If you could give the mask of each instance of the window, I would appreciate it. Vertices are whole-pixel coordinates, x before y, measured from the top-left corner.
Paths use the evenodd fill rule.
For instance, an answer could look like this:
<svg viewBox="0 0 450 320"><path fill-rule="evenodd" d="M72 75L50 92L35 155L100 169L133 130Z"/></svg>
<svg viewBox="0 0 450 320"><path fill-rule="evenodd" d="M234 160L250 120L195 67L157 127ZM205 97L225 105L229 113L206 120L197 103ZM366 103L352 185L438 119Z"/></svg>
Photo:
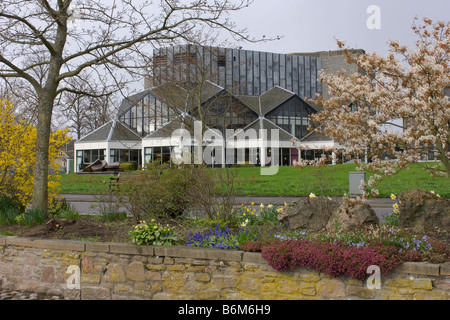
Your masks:
<svg viewBox="0 0 450 320"><path fill-rule="evenodd" d="M147 147L145 148L144 149L144 164L146 164L152 162L154 160L153 157L153 148L151 147Z"/></svg>
<svg viewBox="0 0 450 320"><path fill-rule="evenodd" d="M83 150L77 150L76 155L76 168L79 168L77 169L82 170L83 158Z"/></svg>
<svg viewBox="0 0 450 320"><path fill-rule="evenodd" d="M311 107L302 100L295 97L287 101L268 113L265 117L270 120L297 138L301 138L307 134L308 132L307 128L310 122L309 118L311 114L315 112Z"/></svg>
<svg viewBox="0 0 450 320"><path fill-rule="evenodd" d="M226 67L226 57L224 55L220 55L219 54L217 63L218 67Z"/></svg>
<svg viewBox="0 0 450 320"><path fill-rule="evenodd" d="M121 162L119 163L127 162L131 161L130 152L133 150L123 149L111 149L110 152L110 162Z"/></svg>
<svg viewBox="0 0 450 320"><path fill-rule="evenodd" d="M167 63L167 56L165 55L156 55L158 56L154 56L153 60L155 65L158 66L166 65Z"/></svg>
<svg viewBox="0 0 450 320"><path fill-rule="evenodd" d="M153 150L153 161L155 161L159 163L170 163L171 148L169 147L154 147Z"/></svg>

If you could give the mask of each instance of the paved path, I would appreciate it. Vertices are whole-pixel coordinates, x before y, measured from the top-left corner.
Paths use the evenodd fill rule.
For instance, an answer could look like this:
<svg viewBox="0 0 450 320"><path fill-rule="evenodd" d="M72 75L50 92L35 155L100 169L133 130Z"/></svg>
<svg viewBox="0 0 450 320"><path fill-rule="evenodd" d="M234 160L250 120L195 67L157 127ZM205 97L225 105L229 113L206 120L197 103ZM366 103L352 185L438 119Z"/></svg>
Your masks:
<svg viewBox="0 0 450 320"><path fill-rule="evenodd" d="M100 200L99 196L90 194L61 194L69 203L75 207L78 212L86 214L98 214L99 212L98 204ZM298 197L286 197L266 196L262 197L248 196L240 196L235 199L236 204L239 205L243 204L250 205L252 201L258 206L262 203L265 204L275 204L273 205L288 203L298 200ZM367 201L380 219L382 219L385 214L392 213L394 201L389 198L378 198L376 199L369 199ZM122 207L123 212L127 210Z"/></svg>

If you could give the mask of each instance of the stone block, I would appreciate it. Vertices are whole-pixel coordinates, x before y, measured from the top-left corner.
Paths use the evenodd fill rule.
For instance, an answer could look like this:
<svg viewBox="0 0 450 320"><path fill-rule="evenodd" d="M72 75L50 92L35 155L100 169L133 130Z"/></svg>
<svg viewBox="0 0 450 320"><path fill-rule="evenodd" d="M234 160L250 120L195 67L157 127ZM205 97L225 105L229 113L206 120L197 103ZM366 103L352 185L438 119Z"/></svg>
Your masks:
<svg viewBox="0 0 450 320"><path fill-rule="evenodd" d="M330 279L324 278L319 281L317 285L317 293L320 297L329 298L336 298L345 297L345 285L342 280L334 279Z"/></svg>
<svg viewBox="0 0 450 320"><path fill-rule="evenodd" d="M263 264L267 265L268 264L266 260L262 258L261 253L253 252L244 252L242 257L242 261L245 262L247 262L259 264Z"/></svg>
<svg viewBox="0 0 450 320"><path fill-rule="evenodd" d="M101 275L97 274L83 274L82 272L81 279L81 284L100 284L101 280Z"/></svg>
<svg viewBox="0 0 450 320"><path fill-rule="evenodd" d="M119 283L114 285L112 293L117 294L132 294L134 291L133 287L131 284L127 283Z"/></svg>
<svg viewBox="0 0 450 320"><path fill-rule="evenodd" d="M314 285L310 283L302 283L300 286L300 291L303 295L310 296L315 296L316 294L316 289Z"/></svg>
<svg viewBox="0 0 450 320"><path fill-rule="evenodd" d="M142 262L138 261L134 261L128 265L126 272L127 278L133 281L144 281L145 279L145 274L144 265Z"/></svg>
<svg viewBox="0 0 450 320"><path fill-rule="evenodd" d="M445 300L447 299L445 291L441 291L435 290L431 292L426 292L422 291L418 292L413 295L413 299L416 300Z"/></svg>
<svg viewBox="0 0 450 320"><path fill-rule="evenodd" d="M146 255L153 256L154 254L154 247L152 246L140 246L132 244L120 243L111 243L109 246L110 253L114 253L130 255Z"/></svg>
<svg viewBox="0 0 450 320"><path fill-rule="evenodd" d="M374 288L373 290L369 289L366 287L355 286L349 285L347 288L347 295L353 295L361 298L368 299L374 298L376 294L375 295L376 291Z"/></svg>
<svg viewBox="0 0 450 320"><path fill-rule="evenodd" d="M166 269L170 271L183 271L187 268L183 265L176 264L174 265L167 266L167 268Z"/></svg>
<svg viewBox="0 0 450 320"><path fill-rule="evenodd" d="M110 245L109 243L95 242L86 242L85 245L85 250L88 252L104 252L106 253L110 251Z"/></svg>
<svg viewBox="0 0 450 320"><path fill-rule="evenodd" d="M211 276L207 273L195 273L194 278L196 281L201 282L209 282L211 280Z"/></svg>
<svg viewBox="0 0 450 320"><path fill-rule="evenodd" d="M251 294L253 296L257 296L258 292L260 292L261 286L261 284L258 278L250 277L243 275L238 278L237 282L236 287L238 290L248 294Z"/></svg>
<svg viewBox="0 0 450 320"><path fill-rule="evenodd" d="M86 257L81 259L81 271L84 273L93 273L95 270L94 263L94 259L90 257Z"/></svg>
<svg viewBox="0 0 450 320"><path fill-rule="evenodd" d="M123 266L120 265L116 263L112 263L107 265L106 270L104 277L105 281L114 282L122 282L126 281L126 277L125 272Z"/></svg>
<svg viewBox="0 0 450 320"><path fill-rule="evenodd" d="M146 271L145 276L145 280L156 281L161 281L162 279L161 273L153 271Z"/></svg>
<svg viewBox="0 0 450 320"><path fill-rule="evenodd" d="M202 248L177 246L155 246L154 249L155 255L160 256L178 258L184 258L203 259L212 260L235 261L241 261L242 256L242 252L238 251L217 249Z"/></svg>
<svg viewBox="0 0 450 320"><path fill-rule="evenodd" d="M416 279L412 280L412 288L417 289L433 290L432 289L432 280L430 279Z"/></svg>
<svg viewBox="0 0 450 320"><path fill-rule="evenodd" d="M450 278L446 277L448 278L443 279L439 279L434 281L435 287L438 289L445 290L449 292L450 294Z"/></svg>
<svg viewBox="0 0 450 320"><path fill-rule="evenodd" d="M396 272L412 274L417 274L426 275L439 276L440 270L440 265L438 264L433 264L425 262L405 262L397 268L392 272Z"/></svg>
<svg viewBox="0 0 450 320"><path fill-rule="evenodd" d="M388 287L410 287L411 283L411 281L410 279L400 278L395 278L391 279L386 279L384 282L384 284Z"/></svg>
<svg viewBox="0 0 450 320"><path fill-rule="evenodd" d="M41 282L46 283L54 283L56 279L55 276L55 270L53 266L47 266L43 268L43 269L41 277Z"/></svg>
<svg viewBox="0 0 450 320"><path fill-rule="evenodd" d="M86 287L84 285L81 291L81 299L84 300L110 300L111 298L111 293L110 289L103 287Z"/></svg>
<svg viewBox="0 0 450 320"><path fill-rule="evenodd" d="M440 275L446 276L450 276L450 262L446 262L446 263L440 265Z"/></svg>
<svg viewBox="0 0 450 320"><path fill-rule="evenodd" d="M64 240L57 240L41 239L37 239L30 242L31 246L39 248L43 248L53 250L78 251L82 252L85 251L85 242L78 241Z"/></svg>
<svg viewBox="0 0 450 320"><path fill-rule="evenodd" d="M214 287L219 289L230 288L235 288L237 283L237 277L236 277L232 275L218 275L213 273L212 276L211 282Z"/></svg>

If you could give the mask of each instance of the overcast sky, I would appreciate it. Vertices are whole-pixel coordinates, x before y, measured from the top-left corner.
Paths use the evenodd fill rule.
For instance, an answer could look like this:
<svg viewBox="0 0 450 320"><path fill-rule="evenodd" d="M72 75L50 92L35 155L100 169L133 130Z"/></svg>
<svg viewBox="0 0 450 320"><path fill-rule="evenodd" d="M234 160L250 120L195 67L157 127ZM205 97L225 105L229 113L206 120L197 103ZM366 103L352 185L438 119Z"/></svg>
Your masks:
<svg viewBox="0 0 450 320"><path fill-rule="evenodd" d="M251 6L239 12L233 14L232 19L240 26L248 28L249 33L255 37L280 35L285 37L278 41L253 44L246 43L242 45L244 49L282 53L325 51L337 49L335 38L346 41L348 47L363 49L367 52L375 52L385 54L388 40L399 40L401 44L414 46L415 38L411 27L414 17L427 17L435 20L450 21L450 0L255 0ZM369 29L366 22L374 13L367 13L367 8L373 4L380 8L380 29Z"/></svg>

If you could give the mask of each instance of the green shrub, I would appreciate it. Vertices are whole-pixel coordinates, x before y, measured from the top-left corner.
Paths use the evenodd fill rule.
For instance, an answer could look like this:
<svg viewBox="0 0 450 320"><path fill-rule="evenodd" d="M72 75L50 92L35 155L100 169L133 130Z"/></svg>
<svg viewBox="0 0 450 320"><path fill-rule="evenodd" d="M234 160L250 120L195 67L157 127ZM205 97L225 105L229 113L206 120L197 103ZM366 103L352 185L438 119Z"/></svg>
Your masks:
<svg viewBox="0 0 450 320"><path fill-rule="evenodd" d="M6 196L8 195L4 195L0 197L0 225L15 224L18 217L25 209L18 199L14 197Z"/></svg>
<svg viewBox="0 0 450 320"><path fill-rule="evenodd" d="M192 185L193 177L192 168L187 166L170 168L165 164L150 164L145 172L144 170L142 179L136 179L123 189L121 185L121 190L130 196L133 196L133 201L135 201L138 209L145 210L148 214L156 216L165 215L174 217L182 215L188 207L190 202L187 190ZM146 179L144 175L147 175Z"/></svg>
<svg viewBox="0 0 450 320"><path fill-rule="evenodd" d="M134 230L133 230L128 233L132 236L128 239L133 243L140 245L173 245L178 244L179 238L176 234L173 229L168 226L164 227L157 223L153 220L149 223L143 221L139 224L135 226Z"/></svg>
<svg viewBox="0 0 450 320"><path fill-rule="evenodd" d="M384 224L388 225L389 226L398 226L399 216L399 212L392 212L392 213L384 215L383 217L384 219Z"/></svg>
<svg viewBox="0 0 450 320"><path fill-rule="evenodd" d="M248 226L255 225L279 225L280 223L277 218L279 213L279 209L274 206L270 204L266 205L261 204L258 208L252 208L250 205L249 207L242 205L240 209L237 212L237 218L238 216L240 226L244 227L248 225Z"/></svg>
<svg viewBox="0 0 450 320"><path fill-rule="evenodd" d="M15 224L16 222L16 218L19 214L19 213L15 208L7 207L8 208L4 208L0 209L0 225L4 225Z"/></svg>
<svg viewBox="0 0 450 320"><path fill-rule="evenodd" d="M128 163L129 162L125 163L120 163L119 168L124 171L131 171L136 170L136 168L134 164L132 163Z"/></svg>
<svg viewBox="0 0 450 320"><path fill-rule="evenodd" d="M47 214L48 213L44 211L39 209L30 209L21 214L16 216L15 221L18 224L22 224L28 226L43 224L45 220Z"/></svg>
<svg viewBox="0 0 450 320"><path fill-rule="evenodd" d="M122 212L109 210L101 210L100 213L103 221L107 222L111 222L119 220L123 220L126 219L127 215L127 213L126 212Z"/></svg>

